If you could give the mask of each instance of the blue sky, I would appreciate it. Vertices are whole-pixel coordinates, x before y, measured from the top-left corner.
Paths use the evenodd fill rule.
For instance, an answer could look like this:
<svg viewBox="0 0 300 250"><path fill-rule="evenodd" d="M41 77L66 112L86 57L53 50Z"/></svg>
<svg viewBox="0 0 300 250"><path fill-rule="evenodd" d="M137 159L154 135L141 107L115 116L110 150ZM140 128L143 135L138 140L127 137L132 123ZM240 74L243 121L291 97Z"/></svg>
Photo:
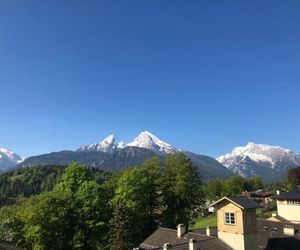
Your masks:
<svg viewBox="0 0 300 250"><path fill-rule="evenodd" d="M300 14L300 1L259 0L255 1L197 1L157 0L83 1L69 0L35 1L0 1L0 145L8 147L22 155L27 156L65 149L74 149L83 144L93 143L112 133L129 143L141 130L148 130L177 147L212 156L218 156L229 151L236 146L252 142L281 145L300 153Z"/></svg>

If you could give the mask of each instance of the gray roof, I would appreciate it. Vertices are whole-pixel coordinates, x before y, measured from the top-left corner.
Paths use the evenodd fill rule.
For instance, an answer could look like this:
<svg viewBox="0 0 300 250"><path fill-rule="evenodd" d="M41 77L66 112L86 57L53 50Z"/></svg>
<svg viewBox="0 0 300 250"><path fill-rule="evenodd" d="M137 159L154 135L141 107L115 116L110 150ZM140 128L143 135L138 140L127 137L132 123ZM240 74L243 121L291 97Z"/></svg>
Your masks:
<svg viewBox="0 0 300 250"><path fill-rule="evenodd" d="M190 238L196 239L197 249L206 250L227 250L232 249L217 238L217 227L211 227L211 236L206 236L206 228L194 230L185 235L180 239L176 238L177 234L175 230L164 228L159 228L142 243L139 247L140 249L155 250L161 250L164 243L171 243L171 250L188 250L188 243ZM258 249L262 250L263 249L277 250L290 249L300 249L300 224L296 224L283 222L270 221L263 219L257 219L257 237ZM295 229L295 236L290 236L283 234L283 228L287 225L292 225Z"/></svg>
<svg viewBox="0 0 300 250"><path fill-rule="evenodd" d="M214 250L218 249L219 250L230 250L232 249L219 239L215 237L209 236L195 232L191 232L184 234L179 240L177 237L177 231L172 229L164 228L158 228L155 232L146 239L139 247L141 249L162 249L163 243L171 243L171 249L188 250L189 239L194 238L196 242L197 249Z"/></svg>
<svg viewBox="0 0 300 250"><path fill-rule="evenodd" d="M210 205L211 206L213 206L225 200L226 200L233 203L243 209L250 209L261 208L261 206L253 200L245 197L239 196L235 196L237 197L225 197L217 201Z"/></svg>
<svg viewBox="0 0 300 250"><path fill-rule="evenodd" d="M240 197L229 197L229 199L233 201L237 204L238 204L242 207L246 209L258 208L262 208L261 207L258 203L251 199L244 197L238 196Z"/></svg>
<svg viewBox="0 0 300 250"><path fill-rule="evenodd" d="M299 199L300 201L300 189L298 188L290 192L285 192L280 194L276 196L276 199Z"/></svg>
<svg viewBox="0 0 300 250"><path fill-rule="evenodd" d="M258 249L271 249L276 250L291 249L300 249L300 236L299 232L300 226L299 224L287 223L273 221L269 221L264 219L257 219L257 229ZM295 236L290 236L283 234L283 228L287 225L292 225L295 229Z"/></svg>

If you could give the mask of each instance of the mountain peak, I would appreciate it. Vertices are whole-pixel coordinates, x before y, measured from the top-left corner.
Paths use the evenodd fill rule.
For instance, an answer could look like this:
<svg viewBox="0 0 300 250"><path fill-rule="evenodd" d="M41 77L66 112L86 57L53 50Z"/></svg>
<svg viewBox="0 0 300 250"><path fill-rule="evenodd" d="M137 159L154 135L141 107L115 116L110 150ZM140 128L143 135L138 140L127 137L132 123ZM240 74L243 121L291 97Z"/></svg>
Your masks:
<svg viewBox="0 0 300 250"><path fill-rule="evenodd" d="M249 142L245 145L247 146L242 146L234 148L231 154L237 155L241 155L241 154L245 155L252 154L257 154L269 156L272 156L281 155L294 153L291 150L287 149L277 145L278 146L274 146L265 144L258 144L251 142Z"/></svg>
<svg viewBox="0 0 300 250"><path fill-rule="evenodd" d="M260 171L267 171L267 169L278 171L283 173L290 167L295 167L300 166L300 156L295 153L289 149L284 148L280 146L276 146L264 144L258 144L250 142L244 146L234 148L231 152L217 158L218 161L225 166L233 171L242 175L245 177L252 175L255 171L258 176Z"/></svg>
<svg viewBox="0 0 300 250"><path fill-rule="evenodd" d="M177 149L171 145L163 141L156 136L150 132L146 130L147 131L142 131L131 143L127 144L124 144L126 143L122 141L118 143L117 143L113 134L110 135L98 143L93 144L80 147L77 151L99 152L104 152L113 154L114 153L126 147L138 147L147 149L157 153L173 153L177 151Z"/></svg>
<svg viewBox="0 0 300 250"><path fill-rule="evenodd" d="M83 146L76 150L79 151L95 152L99 152L114 153L115 149L117 146L117 144L115 142L115 138L113 134L111 134L102 140L98 143L96 143L89 145Z"/></svg>
<svg viewBox="0 0 300 250"><path fill-rule="evenodd" d="M102 140L99 144L110 144L115 143L115 136L112 134L108 136Z"/></svg>
<svg viewBox="0 0 300 250"><path fill-rule="evenodd" d="M23 161L23 159L18 155L9 149L4 147L1 147L0 150L0 169L5 170L14 167L19 163Z"/></svg>
<svg viewBox="0 0 300 250"><path fill-rule="evenodd" d="M166 153L173 153L177 151L177 149L171 145L163 141L153 134L148 131L144 131L140 133L131 143L127 144L127 146L131 146L145 148L155 152Z"/></svg>

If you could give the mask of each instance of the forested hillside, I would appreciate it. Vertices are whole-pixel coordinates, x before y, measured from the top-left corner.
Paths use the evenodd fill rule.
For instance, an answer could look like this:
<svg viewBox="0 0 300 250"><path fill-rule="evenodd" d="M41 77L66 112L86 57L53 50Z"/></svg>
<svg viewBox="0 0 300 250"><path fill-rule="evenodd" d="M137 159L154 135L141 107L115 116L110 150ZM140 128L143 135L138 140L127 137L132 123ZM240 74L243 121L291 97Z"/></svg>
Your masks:
<svg viewBox="0 0 300 250"><path fill-rule="evenodd" d="M58 181L64 170L68 166L49 165L44 166L39 166L23 168L20 168L10 172L0 174L0 203L1 205L14 203L18 199L22 197L29 197L29 196L52 190ZM111 174L95 168L90 168L94 175L98 183L102 183Z"/></svg>
<svg viewBox="0 0 300 250"><path fill-rule="evenodd" d="M44 177L41 168L23 169L1 176L5 181L9 181L11 187L18 184L20 189L25 195L46 191L20 200L13 205L5 206L0 209L0 235L2 239L11 240L16 244L27 249L116 249L131 249L138 246L141 242L159 226L169 227L173 228L179 223L189 224L195 213L205 201L199 171L183 153L171 155L161 162L158 158L152 158L144 162L141 166L125 169L113 175L109 179L107 174L78 164L73 164L68 167L48 166ZM35 183L33 189L28 188L30 184ZM16 193L6 191L6 194L12 195ZM52 178L53 183L49 184Z"/></svg>

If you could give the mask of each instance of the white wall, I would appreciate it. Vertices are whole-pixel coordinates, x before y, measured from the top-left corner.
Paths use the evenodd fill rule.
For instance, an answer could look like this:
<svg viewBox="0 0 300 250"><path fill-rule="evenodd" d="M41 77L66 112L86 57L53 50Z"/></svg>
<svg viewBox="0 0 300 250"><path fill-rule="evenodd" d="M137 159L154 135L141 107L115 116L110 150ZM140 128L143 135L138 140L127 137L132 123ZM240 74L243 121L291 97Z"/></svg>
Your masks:
<svg viewBox="0 0 300 250"><path fill-rule="evenodd" d="M278 204L277 202L277 211L278 215L282 217L287 220L297 223L300 223L300 205L292 204Z"/></svg>
<svg viewBox="0 0 300 250"><path fill-rule="evenodd" d="M257 234L247 235L232 233L220 232L219 230L218 234L218 238L224 242L229 246L235 250L257 250Z"/></svg>

